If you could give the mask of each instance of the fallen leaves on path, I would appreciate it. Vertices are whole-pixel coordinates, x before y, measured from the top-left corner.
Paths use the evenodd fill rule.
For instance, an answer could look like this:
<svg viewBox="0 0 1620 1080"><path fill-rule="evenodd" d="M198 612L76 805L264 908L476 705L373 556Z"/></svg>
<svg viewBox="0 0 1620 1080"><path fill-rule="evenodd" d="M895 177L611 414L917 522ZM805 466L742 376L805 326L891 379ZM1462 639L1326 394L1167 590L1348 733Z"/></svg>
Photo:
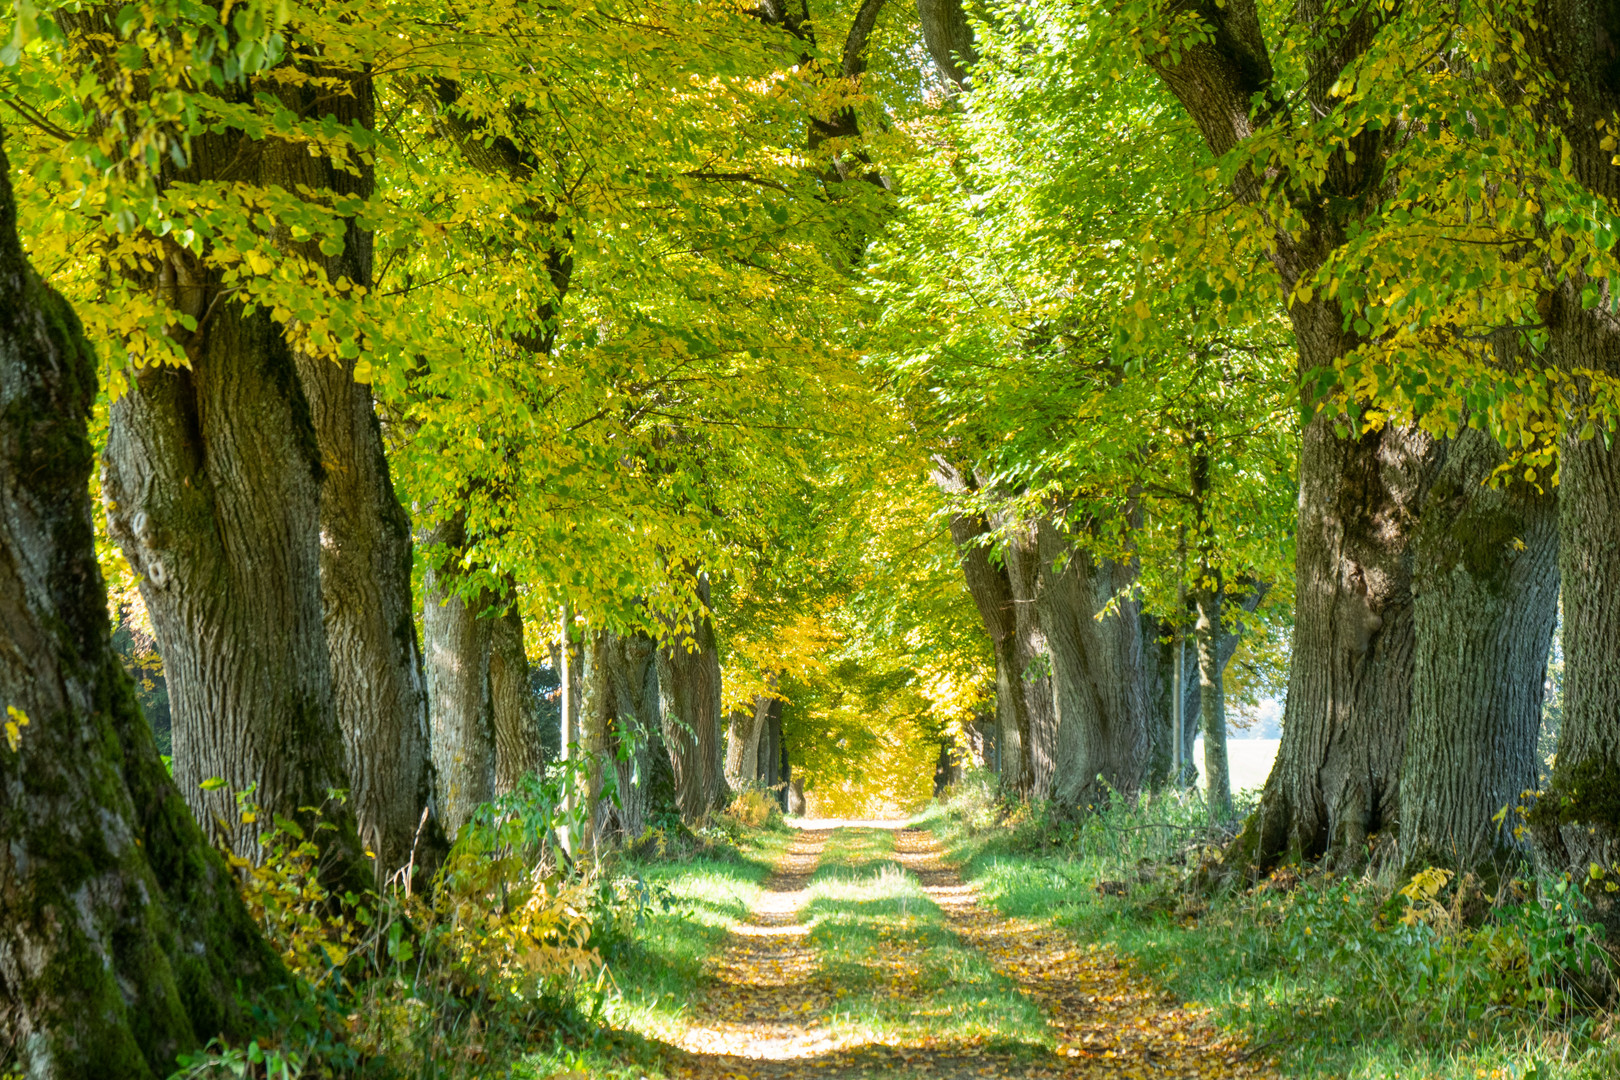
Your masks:
<svg viewBox="0 0 1620 1080"><path fill-rule="evenodd" d="M830 833L823 830L802 833L765 886L749 924L737 928L714 968L716 983L693 1008L693 1022L670 1057L675 1074L695 1080L786 1080L790 1078L927 1077L948 1080L999 1077L1057 1080L1061 1078L1256 1080L1274 1075L1270 1061L1251 1056L1240 1042L1215 1030L1203 1010L1169 1001L1109 948L1078 944L1062 932L1036 922L1004 918L978 902L977 894L942 857L936 840L920 829L897 832L894 856L944 914L951 933L983 955L1046 1013L1052 1045L1008 1045L1012 1040L915 1036L905 1045L875 1045L868 1033L840 1023L835 1008L841 988L830 985L806 939L808 927L800 921L807 885ZM930 1012L913 978L921 945L898 924L882 933L883 955L873 958L871 972L886 996L912 1000L917 1015Z"/></svg>
<svg viewBox="0 0 1620 1080"><path fill-rule="evenodd" d="M1219 1033L1209 1022L1206 1009L1175 1005L1108 947L1078 944L1063 931L1030 921L1004 918L978 902L976 893L940 855L937 840L918 829L897 834L896 857L921 880L925 891L943 910L954 933L989 957L993 965L1045 1009L1060 1064L1014 1075L1081 1077L1118 1077L1257 1078L1275 1075L1270 1061L1251 1057L1241 1041Z"/></svg>

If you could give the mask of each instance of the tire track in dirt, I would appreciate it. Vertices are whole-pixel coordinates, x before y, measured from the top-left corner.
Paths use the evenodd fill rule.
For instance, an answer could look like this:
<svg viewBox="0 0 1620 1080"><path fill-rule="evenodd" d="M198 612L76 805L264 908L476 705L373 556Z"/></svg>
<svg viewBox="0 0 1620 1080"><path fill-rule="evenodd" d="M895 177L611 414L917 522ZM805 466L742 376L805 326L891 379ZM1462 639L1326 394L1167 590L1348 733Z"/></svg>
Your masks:
<svg viewBox="0 0 1620 1080"><path fill-rule="evenodd" d="M890 857L912 875L944 916L947 929L1045 1010L1056 1052L1029 1045L1018 1049L985 1045L983 1038L931 1040L925 1044L872 1044L858 1031L836 1022L836 990L822 974L801 915L830 830L806 831L797 838L763 887L760 900L748 922L736 928L714 967L716 985L693 1005L693 1022L668 1055L673 1075L700 1080L843 1080L910 1077L950 1080L1010 1076L1027 1080L1114 1080L1190 1078L1257 1080L1274 1076L1268 1062L1247 1059L1241 1043L1214 1030L1201 1010L1175 1006L1108 949L1081 945L1060 930L1031 921L1005 918L980 902L976 887L963 881L932 835L922 830L901 829ZM919 968L921 943L895 937L876 967L891 994L916 999L918 990L907 974Z"/></svg>
<svg viewBox="0 0 1620 1080"><path fill-rule="evenodd" d="M1043 1077L1263 1078L1275 1075L1270 1061L1251 1060L1242 1042L1213 1029L1204 1010L1176 1006L1144 978L1136 974L1110 948L1080 944L1062 930L1031 921L1004 917L979 900L976 886L964 882L957 869L945 860L939 842L925 830L907 829L896 833L894 858L919 879L924 891L945 915L948 926L963 941L985 954L997 971L1016 982L1023 993L1043 1006L1057 1047L1052 1060L1012 1075Z"/></svg>
<svg viewBox="0 0 1620 1080"><path fill-rule="evenodd" d="M809 928L799 917L809 898L808 885L819 864L830 830L805 830L792 843L761 889L760 898L747 923L734 927L725 949L715 965L716 986L694 1005L694 1021L679 1041L678 1071L685 1075L786 1075L754 1071L763 1064L794 1062L832 1049L824 1019L833 996L816 981L818 962L805 940Z"/></svg>

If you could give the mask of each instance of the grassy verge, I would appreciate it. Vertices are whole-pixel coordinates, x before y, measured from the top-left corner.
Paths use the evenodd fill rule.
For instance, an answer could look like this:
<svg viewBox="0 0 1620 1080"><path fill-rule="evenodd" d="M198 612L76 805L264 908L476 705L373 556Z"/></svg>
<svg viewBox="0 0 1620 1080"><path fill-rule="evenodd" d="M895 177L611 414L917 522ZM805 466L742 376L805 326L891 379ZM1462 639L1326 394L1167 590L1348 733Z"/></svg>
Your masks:
<svg viewBox="0 0 1620 1080"><path fill-rule="evenodd" d="M619 925L605 929L598 944L607 963L608 979L579 997L581 1016L591 1022L576 1032L565 1032L550 1051L529 1056L516 1076L542 1078L575 1075L613 1079L662 1076L654 1043L674 1037L685 1025L690 1003L706 987L705 961L722 950L730 928L747 917L771 868L791 841L792 833L779 826L762 829L731 828L730 843L689 850L652 851L642 859L627 859L615 868L618 887L630 897Z"/></svg>
<svg viewBox="0 0 1620 1080"><path fill-rule="evenodd" d="M804 913L811 926L808 942L818 955L821 979L835 994L830 1022L857 1032L862 1041L920 1047L968 1042L1001 1051L1050 1046L1043 1016L1007 979L995 972L982 954L962 944L948 929L945 916L923 891L917 879L891 858L894 834L882 829L843 829L832 835L809 887L810 899Z"/></svg>
<svg viewBox="0 0 1620 1080"><path fill-rule="evenodd" d="M1306 1078L1474 1080L1593 1080L1620 1075L1615 1015L1602 1012L1593 996L1592 964L1599 961L1593 930L1572 917L1571 892L1551 883L1527 882L1480 918L1465 918L1447 890L1398 895L1391 881L1280 874L1256 889L1202 900L1185 889L1186 867L1205 853L1198 841L1201 805L1180 795L1059 826L1030 816L1003 821L985 783L969 783L923 819L981 887L983 899L1007 915L1048 918L1083 941L1112 943L1171 993L1213 1007L1219 1020L1280 1054L1285 1075Z"/></svg>

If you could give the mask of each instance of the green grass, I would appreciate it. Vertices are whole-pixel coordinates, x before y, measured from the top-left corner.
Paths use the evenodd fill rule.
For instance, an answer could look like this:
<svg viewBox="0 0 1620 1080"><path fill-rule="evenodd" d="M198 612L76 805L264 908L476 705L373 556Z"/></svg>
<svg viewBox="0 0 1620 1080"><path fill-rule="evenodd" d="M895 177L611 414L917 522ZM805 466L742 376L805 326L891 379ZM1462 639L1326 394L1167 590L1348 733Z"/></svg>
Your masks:
<svg viewBox="0 0 1620 1080"><path fill-rule="evenodd" d="M651 892L652 902L602 947L610 979L596 991L581 994L581 1006L593 1025L545 1053L530 1055L515 1076L543 1078L572 1070L589 1077L616 1080L661 1075L653 1042L671 1037L683 1028L690 1003L707 985L706 961L723 950L729 929L747 917L772 866L794 837L780 827L740 832L735 857L711 856L625 863L616 869L622 877L641 880Z"/></svg>
<svg viewBox="0 0 1620 1080"><path fill-rule="evenodd" d="M949 930L943 913L924 893L917 879L892 859L893 833L879 829L844 829L833 833L810 885L804 917L811 925L808 942L817 955L822 980L834 993L833 1023L856 1030L866 1041L915 1045L982 1039L986 1048L1002 1050L1050 1046L1040 1009L1018 994L1012 982L995 972L981 953L962 944Z"/></svg>
<svg viewBox="0 0 1620 1080"><path fill-rule="evenodd" d="M1178 798L1145 808L1115 810L1078 825L1053 826L1036 820L996 826L987 792L968 790L923 819L981 887L983 899L1007 915L1049 919L1084 942L1110 942L1177 997L1212 1006L1219 1021L1276 1050L1286 1076L1356 1080L1500 1078L1504 1080L1593 1080L1620 1075L1620 1047L1609 1033L1615 1020L1599 1015L1561 972L1575 964L1584 928L1571 921L1555 897L1499 909L1478 932L1444 933L1425 925L1405 927L1397 921L1407 902L1391 893L1391 883L1310 876L1299 886L1199 900L1179 887L1202 807ZM1547 1008L1546 986L1558 988L1552 1009Z"/></svg>

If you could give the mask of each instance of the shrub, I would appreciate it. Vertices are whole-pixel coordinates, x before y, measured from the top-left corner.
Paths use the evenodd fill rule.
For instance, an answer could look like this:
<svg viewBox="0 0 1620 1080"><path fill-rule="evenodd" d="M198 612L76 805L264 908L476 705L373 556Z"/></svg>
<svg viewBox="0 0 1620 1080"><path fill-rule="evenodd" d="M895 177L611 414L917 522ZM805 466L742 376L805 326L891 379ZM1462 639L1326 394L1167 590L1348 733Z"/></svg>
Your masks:
<svg viewBox="0 0 1620 1080"><path fill-rule="evenodd" d="M182 1058L182 1077L296 1077L407 1071L445 1077L486 1075L489 1064L522 1052L566 1023L577 991L601 983L605 975L596 928L622 934L622 919L634 923L652 898L645 888L611 879L597 863L573 863L557 845L568 776L528 778L519 792L481 808L460 833L430 891L412 893L402 877L367 895L332 896L319 881L318 849L294 823L280 820L262 837L263 860L256 864L228 853L251 912L296 979L298 1016L260 1016L262 1037L242 1048L211 1043L205 1052ZM238 797L244 822L255 821L258 811L248 791Z"/></svg>
<svg viewBox="0 0 1620 1080"><path fill-rule="evenodd" d="M782 814L774 793L771 789L761 786L745 788L735 796L724 814L745 828L758 829L782 823Z"/></svg>

